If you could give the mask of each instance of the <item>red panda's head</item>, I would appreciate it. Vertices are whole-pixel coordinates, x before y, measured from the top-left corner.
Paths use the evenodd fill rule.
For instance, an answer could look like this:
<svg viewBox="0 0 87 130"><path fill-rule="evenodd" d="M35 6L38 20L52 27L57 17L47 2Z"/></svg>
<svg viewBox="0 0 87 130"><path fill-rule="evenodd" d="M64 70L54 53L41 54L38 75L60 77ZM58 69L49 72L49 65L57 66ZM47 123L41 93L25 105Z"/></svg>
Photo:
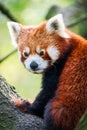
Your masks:
<svg viewBox="0 0 87 130"><path fill-rule="evenodd" d="M30 71L36 73L40 73L47 69L50 66L55 62L64 54L67 49L69 44L68 40L70 37L68 33L66 31L62 16L63 15L59 14L58 15L53 17L47 21L43 23L38 26L24 26L18 23L12 22L8 22L8 26L12 41L13 45L17 46L18 50L18 53L21 60L25 67Z"/></svg>

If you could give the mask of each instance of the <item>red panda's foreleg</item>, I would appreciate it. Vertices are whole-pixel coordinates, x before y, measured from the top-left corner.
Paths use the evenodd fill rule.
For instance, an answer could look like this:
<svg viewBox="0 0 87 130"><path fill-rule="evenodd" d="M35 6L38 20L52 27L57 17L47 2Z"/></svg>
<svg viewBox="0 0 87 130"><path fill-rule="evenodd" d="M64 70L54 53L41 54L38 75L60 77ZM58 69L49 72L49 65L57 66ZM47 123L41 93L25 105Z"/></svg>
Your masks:
<svg viewBox="0 0 87 130"><path fill-rule="evenodd" d="M13 98L12 100L13 102L22 112L29 113L29 109L31 104L26 100L22 100L17 98Z"/></svg>

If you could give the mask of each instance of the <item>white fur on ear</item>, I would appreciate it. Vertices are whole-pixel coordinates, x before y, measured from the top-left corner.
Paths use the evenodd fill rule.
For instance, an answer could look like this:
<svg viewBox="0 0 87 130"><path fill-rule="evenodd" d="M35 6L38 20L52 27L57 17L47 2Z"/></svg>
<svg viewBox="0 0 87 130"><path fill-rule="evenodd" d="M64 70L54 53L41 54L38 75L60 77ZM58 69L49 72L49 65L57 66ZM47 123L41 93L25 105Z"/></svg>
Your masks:
<svg viewBox="0 0 87 130"><path fill-rule="evenodd" d="M61 14L59 14L55 16L48 20L47 25L46 23L46 28L49 33L55 32L56 31L61 37L66 38L70 38L69 33L68 35L65 31L65 26L63 18L63 15Z"/></svg>
<svg viewBox="0 0 87 130"><path fill-rule="evenodd" d="M7 24L9 31L12 41L12 43L16 48L17 46L17 36L19 35L20 29L20 25L18 23L14 22L7 22Z"/></svg>

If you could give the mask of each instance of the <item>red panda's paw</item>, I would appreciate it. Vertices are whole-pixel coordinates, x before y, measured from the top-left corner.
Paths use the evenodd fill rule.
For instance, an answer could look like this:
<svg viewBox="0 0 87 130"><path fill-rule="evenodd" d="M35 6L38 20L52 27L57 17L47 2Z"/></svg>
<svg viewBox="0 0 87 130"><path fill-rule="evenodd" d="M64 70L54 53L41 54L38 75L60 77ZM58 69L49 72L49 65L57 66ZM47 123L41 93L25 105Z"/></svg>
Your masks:
<svg viewBox="0 0 87 130"><path fill-rule="evenodd" d="M51 101L50 103L47 104L44 115L45 125L46 123L47 130L73 130L74 129L72 125L74 124L70 121L73 120L70 118L73 118L69 116L68 110L65 106L61 104L59 105L55 103L54 107Z"/></svg>
<svg viewBox="0 0 87 130"><path fill-rule="evenodd" d="M31 104L26 100L22 100L17 98L13 98L12 100L15 105L23 112L25 113L29 113L29 109Z"/></svg>

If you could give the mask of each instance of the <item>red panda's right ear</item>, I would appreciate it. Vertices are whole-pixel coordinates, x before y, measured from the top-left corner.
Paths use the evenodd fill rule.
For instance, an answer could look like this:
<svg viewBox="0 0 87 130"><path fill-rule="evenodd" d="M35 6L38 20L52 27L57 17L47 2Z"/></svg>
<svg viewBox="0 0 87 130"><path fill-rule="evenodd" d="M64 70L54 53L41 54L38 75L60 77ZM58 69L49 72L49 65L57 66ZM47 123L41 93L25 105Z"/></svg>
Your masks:
<svg viewBox="0 0 87 130"><path fill-rule="evenodd" d="M12 41L12 43L16 48L17 46L17 38L20 32L21 28L20 24L19 24L15 22L7 22L7 24L9 31Z"/></svg>
<svg viewBox="0 0 87 130"><path fill-rule="evenodd" d="M55 32L59 33L57 34L63 38L70 38L70 36L66 31L64 22L63 17L63 15L61 14L59 14L49 19L46 24L46 28L49 33Z"/></svg>

